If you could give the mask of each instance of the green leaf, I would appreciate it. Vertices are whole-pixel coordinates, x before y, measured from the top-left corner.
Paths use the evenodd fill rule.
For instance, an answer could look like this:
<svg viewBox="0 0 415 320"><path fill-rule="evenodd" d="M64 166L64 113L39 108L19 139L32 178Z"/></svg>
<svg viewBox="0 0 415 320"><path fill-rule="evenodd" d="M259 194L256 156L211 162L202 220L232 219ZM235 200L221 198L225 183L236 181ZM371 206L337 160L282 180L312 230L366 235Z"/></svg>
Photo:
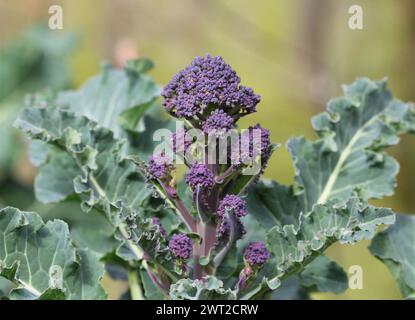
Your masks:
<svg viewBox="0 0 415 320"><path fill-rule="evenodd" d="M223 286L223 282L212 276L205 276L202 280L183 279L179 280L179 281L171 286L170 293L170 298L174 300L235 300L236 296L235 292L230 289L225 289Z"/></svg>
<svg viewBox="0 0 415 320"><path fill-rule="evenodd" d="M114 237L114 228L109 223L103 216L96 213L91 219L85 219L80 223L71 226L71 234L74 241L77 247L82 248L87 248L92 251L100 257L102 257L110 252L115 250L119 246L119 242Z"/></svg>
<svg viewBox="0 0 415 320"><path fill-rule="evenodd" d="M0 171L6 172L11 170L21 152L21 142L19 145L18 138L18 133L14 129L10 127L10 123L13 122L17 115L16 109L13 105L5 106L0 105ZM0 173L5 174L1 172Z"/></svg>
<svg viewBox="0 0 415 320"><path fill-rule="evenodd" d="M145 125L143 122L143 117L146 111L151 107L155 105L155 100L151 100L151 101L138 105L125 111L120 114L118 122L124 129L137 132L143 132L145 129Z"/></svg>
<svg viewBox="0 0 415 320"><path fill-rule="evenodd" d="M269 300L306 300L310 299L308 291L302 286L298 277L293 276L295 277L291 277L282 283L278 290L272 291L264 295L262 299Z"/></svg>
<svg viewBox="0 0 415 320"><path fill-rule="evenodd" d="M138 133L132 134L128 137L128 150L127 150L129 154L138 154L142 160L147 160L153 153L155 149L160 142L153 139L155 131L159 129L174 131L176 122L173 120L165 120L156 115L152 116L146 115L140 119L140 125L137 129Z"/></svg>
<svg viewBox="0 0 415 320"><path fill-rule="evenodd" d="M50 221L45 224L36 213L24 212L11 207L0 210L0 273L18 286L10 292L10 298L29 299L41 299L62 298L63 296L67 299L102 299L107 296L99 284L104 272L104 268L96 256L87 250L77 249L72 243L67 224L59 220Z"/></svg>
<svg viewBox="0 0 415 320"><path fill-rule="evenodd" d="M278 287L280 280L297 273L324 250L333 241L339 240L348 243L373 237L376 225L383 223L388 224L393 223L392 214L384 209L362 209L369 219L364 225L364 229L359 229L360 218L357 199L350 199L356 191L360 199L381 198L394 192L398 167L397 161L381 152L386 148L399 142L399 134L415 132L415 114L413 106L393 99L391 93L387 90L385 81L374 82L367 79L360 79L344 89L345 96L334 99L329 103L328 111L317 116L311 121L320 139L313 142L302 138L291 139L287 146L294 160L296 173L294 186L284 186L275 182L265 181L253 187L248 194L248 210L263 228L271 228L268 237L269 247L273 251L277 261L276 276L260 283L259 287ZM375 218L370 212L381 210L382 216ZM349 200L345 211L337 204ZM318 289L328 289L325 283L316 284ZM314 217L318 218L320 225L316 226ZM332 222L333 217L339 220Z"/></svg>
<svg viewBox="0 0 415 320"><path fill-rule="evenodd" d="M374 236L378 226L384 224L388 225L394 223L395 217L393 213L390 209L380 208L362 204L357 198L352 198L342 205L331 201L324 205L315 205L312 211L308 214L301 216L298 229L292 225L286 225L281 228L276 226L268 232L267 241L270 249L276 260L276 269L280 276L286 276L291 269L296 268L297 264L305 261L317 252L325 248L335 241L345 244L352 244L365 239L370 239Z"/></svg>
<svg viewBox="0 0 415 320"><path fill-rule="evenodd" d="M148 61L141 60L128 62L126 70L119 70L106 66L103 68L102 73L90 79L77 91L69 91L60 93L57 98L56 103L67 107L78 115L85 116L102 126L113 131L116 138L125 136L121 128L118 124L118 117L129 109L128 115L136 121L141 117L148 105L147 103L152 101L160 95L160 88L151 78L143 73L147 71L145 65L148 65ZM129 129L133 129L131 123L128 123ZM143 65L140 69L138 65Z"/></svg>
<svg viewBox="0 0 415 320"><path fill-rule="evenodd" d="M245 295L245 299L254 296L263 290L274 290L280 286L281 281L302 271L305 266L321 255L323 251L335 241L345 244L352 244L365 239L371 239L375 234L378 226L384 224L389 225L394 223L395 217L391 209L377 208L361 203L358 198L354 197L345 202L341 203L331 200L326 204L315 205L310 213L301 215L298 227L293 225L275 226L268 231L267 238L268 248L272 254L273 258L270 263L272 268L272 277L268 274L256 289Z"/></svg>
<svg viewBox="0 0 415 320"><path fill-rule="evenodd" d="M301 284L306 287L313 291L326 292L341 293L348 289L348 279L347 275L343 269L335 262L331 260L325 255L321 255L304 268L306 269L300 275Z"/></svg>
<svg viewBox="0 0 415 320"><path fill-rule="evenodd" d="M415 296L415 216L399 215L398 214L396 224L384 231L379 233L372 241L370 248L370 252L380 260L388 267L398 284L402 294L406 298L410 298Z"/></svg>
<svg viewBox="0 0 415 320"><path fill-rule="evenodd" d="M144 291L144 292L146 299L151 300L164 300L165 296L158 287L154 285L147 272L143 270L140 270L140 274Z"/></svg>
<svg viewBox="0 0 415 320"><path fill-rule="evenodd" d="M174 260L166 240L162 234L159 225L153 224L151 219L145 219L132 224L131 223L129 231L130 239L140 247L145 253L147 258L151 259L151 261L156 262L166 275L167 274L172 280L177 280L178 276L174 273L175 267Z"/></svg>
<svg viewBox="0 0 415 320"><path fill-rule="evenodd" d="M78 249L77 253L80 263L77 264L75 269L76 271L69 274L64 274L64 278L73 293L68 297L71 299L82 299L80 300L89 299L104 299L108 296L101 287L99 283L104 273L104 268L102 264L95 253L88 249Z"/></svg>
<svg viewBox="0 0 415 320"><path fill-rule="evenodd" d="M118 122L118 116L122 124L127 130L140 132L145 127L152 130L151 126L147 127L142 118L149 107L155 105L155 100L159 95L160 89L149 76L144 74L153 66L152 62L147 59L130 60L126 66L125 70L117 70L108 66L104 67L102 73L91 79L77 91L70 91L62 92L56 96L48 94L38 94L27 98L26 105L31 108L59 108L69 110L78 115L83 115L87 118L112 131L116 139L123 138L129 138L131 143L123 145L123 154L126 150L135 153L139 150L135 146L141 143L137 137L125 132ZM38 179L42 179L42 184L38 183L39 199L44 202L51 202L63 200L71 193L70 183L69 179L62 179L63 170L56 171L52 164L45 168L41 167ZM47 151L37 143L31 149L31 158L37 165L44 164L47 159ZM72 123L66 122L60 130L66 131L67 139L75 139L71 142L76 143L79 133L71 128ZM94 161L94 154L95 150L91 150L90 161ZM144 135L143 139L153 140ZM46 175L50 177L43 179Z"/></svg>
<svg viewBox="0 0 415 320"><path fill-rule="evenodd" d="M0 83L2 83L0 90L0 101L11 94L15 94L18 89L24 89L37 90L42 89L46 86L57 89L63 88L67 86L71 77L71 73L68 64L64 62L72 52L78 42L76 35L68 33L56 33L50 30L47 25L36 25L26 31L0 51Z"/></svg>
<svg viewBox="0 0 415 320"><path fill-rule="evenodd" d="M39 298L39 300L65 300L65 295L63 291L59 289L53 288L49 288L51 289L47 289Z"/></svg>
<svg viewBox="0 0 415 320"><path fill-rule="evenodd" d="M385 148L398 143L400 134L410 132L415 133L415 114L414 107L393 98L391 94L386 87L386 81L372 81L368 79L360 79L351 85L344 87L345 96L331 100L328 106L328 111L314 117L312 123L320 139L316 141L311 142L303 138L295 138L290 140L287 146L293 158L297 175L295 179L298 186L303 194L304 212L309 212L315 203L325 203L330 199L346 200L357 190L362 199L379 198L392 194L395 188L398 165L395 160L381 152Z"/></svg>
<svg viewBox="0 0 415 320"><path fill-rule="evenodd" d="M14 287L14 285L11 281L4 277L0 276L0 300L8 297L9 296L11 291Z"/></svg>
<svg viewBox="0 0 415 320"><path fill-rule="evenodd" d="M144 253L160 266L170 278L176 280L176 275L171 272L173 263L169 251L157 246L158 241L162 241L161 233L156 234L150 219L144 220L142 216L144 212L143 207L149 201L151 190L147 187L144 179L134 162L123 157L121 142L115 139L110 130L97 126L97 124L82 116L77 116L70 112L51 107L47 109L41 108L25 108L15 125L33 138L42 140L59 148L71 157L78 167L78 174L73 180L75 192L80 195L83 201L82 205L85 210L95 208L103 212L111 223L116 237L121 243L116 251L119 256L126 260L141 260ZM113 251L112 245L108 250Z"/></svg>
<svg viewBox="0 0 415 320"><path fill-rule="evenodd" d="M71 177L67 180L73 181L73 187L76 193L80 194L83 200L84 209L90 208L96 205L105 207L109 219L119 219L118 213L114 213L110 206L117 212L124 206L131 211L139 211L142 203L147 200L151 190L146 188L144 179L138 172L135 163L122 158L122 144L114 138L112 132L104 128L99 127L93 122L82 116L78 117L72 113L54 108L43 109L39 108L25 108L14 124L34 139L38 139L58 147L71 157L76 166L71 167L70 173ZM60 172L64 168L59 168L52 163L53 170L49 170L52 180L44 179L36 182L36 187L42 191L43 199L58 199L49 185L52 181L58 179L59 175L65 174ZM63 190L62 185L58 189L61 197L70 191L67 181ZM47 190L52 191L52 195L46 195ZM73 177L76 171L76 178Z"/></svg>
<svg viewBox="0 0 415 320"><path fill-rule="evenodd" d="M328 111L314 117L312 123L319 137L317 141L310 141L303 138L292 138L287 145L294 161L296 174L294 186L284 186L275 182L265 181L250 189L248 200L249 211L264 228L289 224L298 225L300 213L309 213L316 203L323 204L332 199L347 201L356 191L361 199L379 198L392 194L396 185L396 176L398 172L398 165L396 161L382 152L385 148L398 143L400 134L415 132L415 107L392 98L384 80L375 82L367 79L360 79L351 85L344 87L345 96L333 99L329 102Z"/></svg>
<svg viewBox="0 0 415 320"><path fill-rule="evenodd" d="M48 159L49 148L48 145L39 140L35 140L30 142L29 147L28 154L29 152L29 158L32 164L38 167L45 163Z"/></svg>
<svg viewBox="0 0 415 320"><path fill-rule="evenodd" d="M234 274L239 271L238 268L238 253L237 246L233 245L229 252L227 254L223 261L218 268L216 272L216 275L219 279L224 280L228 279L230 277Z"/></svg>
<svg viewBox="0 0 415 320"><path fill-rule="evenodd" d="M154 64L150 59L146 58L138 58L140 59L135 59L127 61L125 66L124 68L127 72L133 76L142 74L146 73L154 68Z"/></svg>
<svg viewBox="0 0 415 320"><path fill-rule="evenodd" d="M1 46L0 52L0 167L1 175L8 175L12 174L11 170L24 150L23 142L18 132L9 125L16 119L22 104L23 96L29 91L42 90L47 87L55 90L65 88L70 84L71 74L67 59L72 53L77 41L76 35L64 32L55 33L45 25L35 25L21 34L7 42L7 46Z"/></svg>
<svg viewBox="0 0 415 320"><path fill-rule="evenodd" d="M273 226L277 225L281 227L289 224L298 225L299 215L303 210L304 206L302 197L296 196L292 187L281 185L274 181L263 179L249 190L247 200L249 213L254 217L263 228L268 229Z"/></svg>
<svg viewBox="0 0 415 320"><path fill-rule="evenodd" d="M70 195L74 193L73 181L79 173L79 168L73 158L64 153L55 153L46 164L41 167L37 176L36 176L34 185L36 198L43 203L55 203L64 200Z"/></svg>

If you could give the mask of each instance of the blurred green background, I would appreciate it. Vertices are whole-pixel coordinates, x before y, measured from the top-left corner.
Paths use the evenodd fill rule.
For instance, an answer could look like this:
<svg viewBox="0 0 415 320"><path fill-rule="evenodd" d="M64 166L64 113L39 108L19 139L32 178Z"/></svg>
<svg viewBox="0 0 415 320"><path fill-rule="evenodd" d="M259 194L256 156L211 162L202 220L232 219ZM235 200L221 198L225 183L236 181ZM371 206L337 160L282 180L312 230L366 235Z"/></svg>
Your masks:
<svg viewBox="0 0 415 320"><path fill-rule="evenodd" d="M309 121L312 115L322 111L330 98L341 94L341 84L349 83L361 75L376 79L387 77L394 95L405 101L415 101L415 2L411 0L261 0L257 1L241 0L150 0L18 0L12 1L0 0L0 206L12 205L38 211L46 216L56 208L34 202L32 188L35 169L27 158L27 147L22 137L10 127L26 93L45 88L59 89L79 86L89 77L98 72L102 61L109 61L120 67L126 59L138 56L150 57L157 65L152 74L159 83L164 84L180 69L184 67L196 56L207 52L221 56L237 70L244 84L252 87L263 97L257 112L243 120L242 127L256 121L271 129L272 142L283 143L292 135L314 136ZM347 290L341 295L317 294L313 296L318 299L397 299L401 297L386 267L371 256L367 248L368 242L353 246L332 246L327 253L347 270L353 265L361 265L364 273L363 290ZM415 213L415 137L404 137L399 146L390 151L402 163L396 195L375 203L393 208L398 212ZM293 168L287 151L282 147L273 157L265 176L287 184L292 182ZM48 21L48 9L51 4L62 5L64 30L51 31L38 25ZM364 30L350 30L348 26L349 7L355 3L363 7ZM105 278L104 283L112 298L116 298L125 288L125 284ZM75 219L79 209L70 203L59 207L66 219Z"/></svg>

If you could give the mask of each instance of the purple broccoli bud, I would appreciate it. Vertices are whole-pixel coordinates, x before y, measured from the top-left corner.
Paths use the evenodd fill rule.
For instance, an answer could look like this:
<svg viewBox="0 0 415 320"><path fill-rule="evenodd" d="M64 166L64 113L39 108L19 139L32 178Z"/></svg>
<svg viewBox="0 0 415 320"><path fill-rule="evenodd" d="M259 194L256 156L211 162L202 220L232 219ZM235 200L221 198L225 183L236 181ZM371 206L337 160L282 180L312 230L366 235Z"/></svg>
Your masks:
<svg viewBox="0 0 415 320"><path fill-rule="evenodd" d="M166 179L170 176L170 172L174 169L174 167L172 163L172 159L166 155L162 152L158 153L151 156L150 159L147 164L147 178L150 179L159 179L161 180Z"/></svg>
<svg viewBox="0 0 415 320"><path fill-rule="evenodd" d="M256 276L258 271L267 261L270 257L270 254L266 247L265 243L261 242L252 242L244 249L244 256L245 266L242 270L239 276L239 280L237 286L238 291L241 292L248 288L253 282Z"/></svg>
<svg viewBox="0 0 415 320"><path fill-rule="evenodd" d="M194 189L196 189L198 185L199 186L205 189L209 189L213 187L215 184L214 177L212 173L208 167L202 164L195 164L190 167L190 168L185 180L188 185Z"/></svg>
<svg viewBox="0 0 415 320"><path fill-rule="evenodd" d="M270 254L266 247L265 243L261 242L252 242L245 248L244 253L244 259L249 266L253 268L256 267L262 267L265 263L270 257Z"/></svg>
<svg viewBox="0 0 415 320"><path fill-rule="evenodd" d="M271 156L272 152L272 148L270 140L270 133L269 129L266 129L262 128L258 123L257 125L252 128L254 129L261 130L261 146L260 150L261 158L261 170L259 174L257 176L255 182L259 180L259 178L263 173L268 163L268 161Z"/></svg>
<svg viewBox="0 0 415 320"><path fill-rule="evenodd" d="M211 104L225 108L238 107L243 113L250 113L255 112L256 104L260 102L260 97L254 93L252 89L240 85L240 79L234 70L219 56L213 57L208 54L203 57L196 57L189 66L175 75L171 81L167 84L162 93L164 100L164 106L171 114L180 118L184 117L191 118L204 111L207 106Z"/></svg>
<svg viewBox="0 0 415 320"><path fill-rule="evenodd" d="M208 134L212 132L220 134L228 131L234 128L234 119L223 111L224 110L218 109L214 111L213 111L203 124L202 128L204 132Z"/></svg>
<svg viewBox="0 0 415 320"><path fill-rule="evenodd" d="M217 213L218 217L221 219L229 212L233 212L237 218L240 218L247 215L246 201L243 200L243 199L236 195L226 195L221 201L218 208Z"/></svg>
<svg viewBox="0 0 415 320"><path fill-rule="evenodd" d="M243 86L239 86L239 91L237 95L237 101L236 105L241 106L245 106L245 108L241 110L247 113L252 113L256 112L256 106L260 101L260 96L254 93L254 92L251 88Z"/></svg>
<svg viewBox="0 0 415 320"><path fill-rule="evenodd" d="M173 152L178 153L185 153L187 149L191 146L192 142L192 138L188 135L185 133L187 133L185 129L181 128L181 129L174 133L173 134L171 139L172 147Z"/></svg>
<svg viewBox="0 0 415 320"><path fill-rule="evenodd" d="M267 159L270 157L271 151L270 133L269 129L262 128L259 124L258 124L253 127L250 128L254 129L262 131L261 132L261 150L260 148L261 158L263 159Z"/></svg>
<svg viewBox="0 0 415 320"><path fill-rule="evenodd" d="M218 240L224 239L224 237L230 235L231 227L231 220L234 224L233 228L234 236L235 240L240 239L246 232L243 224L240 219L247 214L246 202L237 195L226 195L220 202L217 211L218 223L216 236Z"/></svg>
<svg viewBox="0 0 415 320"><path fill-rule="evenodd" d="M192 252L192 242L190 238L186 235L184 234L174 234L172 238L169 242L169 248L172 252L175 257L184 261L186 261L191 258Z"/></svg>
<svg viewBox="0 0 415 320"><path fill-rule="evenodd" d="M258 124L253 127L251 126L245 131L240 134L240 141L239 150L235 148L231 150L231 154L232 164L236 165L247 164L251 162L256 160L255 158L259 155L262 162L266 163L269 158L271 154L271 149L270 134L269 129L263 128Z"/></svg>

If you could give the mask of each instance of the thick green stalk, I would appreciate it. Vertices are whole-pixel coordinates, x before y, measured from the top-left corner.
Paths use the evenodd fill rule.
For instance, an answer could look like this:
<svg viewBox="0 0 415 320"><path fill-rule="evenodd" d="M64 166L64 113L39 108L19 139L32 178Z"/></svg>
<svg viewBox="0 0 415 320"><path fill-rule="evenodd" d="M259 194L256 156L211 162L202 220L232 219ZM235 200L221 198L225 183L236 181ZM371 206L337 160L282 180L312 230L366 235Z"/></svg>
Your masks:
<svg viewBox="0 0 415 320"><path fill-rule="evenodd" d="M132 300L145 300L141 286L141 282L139 278L139 275L138 270L129 270L127 274L131 297Z"/></svg>

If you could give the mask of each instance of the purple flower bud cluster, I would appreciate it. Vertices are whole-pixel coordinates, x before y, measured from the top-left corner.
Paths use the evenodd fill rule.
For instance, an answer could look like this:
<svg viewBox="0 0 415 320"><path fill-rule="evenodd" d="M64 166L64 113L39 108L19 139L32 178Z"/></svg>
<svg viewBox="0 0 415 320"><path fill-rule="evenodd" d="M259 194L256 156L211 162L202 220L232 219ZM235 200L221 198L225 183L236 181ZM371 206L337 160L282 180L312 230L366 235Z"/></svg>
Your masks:
<svg viewBox="0 0 415 320"><path fill-rule="evenodd" d="M174 234L169 242L169 248L173 254L176 258L181 259L185 261L189 260L192 254L192 242L190 238L186 235L184 234Z"/></svg>
<svg viewBox="0 0 415 320"><path fill-rule="evenodd" d="M150 159L147 164L147 178L151 180L163 180L167 179L170 175L171 171L174 169L174 165L172 163L172 159L165 154L163 153L156 153L151 156Z"/></svg>
<svg viewBox="0 0 415 320"><path fill-rule="evenodd" d="M259 123L257 125L252 128L255 129L261 130L261 158L264 160L268 160L271 155L271 141L269 131L269 129L265 129L261 127Z"/></svg>
<svg viewBox="0 0 415 320"><path fill-rule="evenodd" d="M204 111L210 104L225 109L231 109L235 107L246 113L251 113L256 111L256 105L260 102L260 97L254 93L252 89L240 85L240 79L234 70L220 56L214 57L208 54L202 57L196 57L188 67L176 74L163 90L162 95L164 98L164 107L173 115L179 118L191 118Z"/></svg>
<svg viewBox="0 0 415 320"><path fill-rule="evenodd" d="M270 254L266 247L265 242L252 242L244 249L244 256L245 266L242 270L239 276L239 279L237 284L237 288L239 292L246 290L253 282L258 271L268 260L270 258Z"/></svg>
<svg viewBox="0 0 415 320"><path fill-rule="evenodd" d="M233 212L237 218L240 218L247 215L247 213L246 202L240 197L236 195L226 195L219 204L217 212L219 218L221 219L225 216L227 212Z"/></svg>
<svg viewBox="0 0 415 320"><path fill-rule="evenodd" d="M263 242L252 242L245 248L244 253L244 259L249 266L253 268L254 267L260 267L264 265L266 261L270 258L270 254L266 247L265 243Z"/></svg>
<svg viewBox="0 0 415 320"><path fill-rule="evenodd" d="M226 195L220 202L218 207L217 214L218 219L217 238L219 239L224 236L229 234L231 224L230 219L237 225L234 226L237 234L241 236L245 233L245 230L241 220L240 219L247 214L246 202L240 197L236 195Z"/></svg>
<svg viewBox="0 0 415 320"><path fill-rule="evenodd" d="M213 111L203 124L202 128L204 132L208 134L213 131L219 133L223 133L228 131L234 128L234 118L230 116L224 111L220 109L216 109L218 110Z"/></svg>
<svg viewBox="0 0 415 320"><path fill-rule="evenodd" d="M171 143L173 152L178 153L185 153L192 143L192 138L189 136L184 128L180 129L176 132L172 134Z"/></svg>
<svg viewBox="0 0 415 320"><path fill-rule="evenodd" d="M247 114L256 112L256 106L260 101L260 96L254 93L253 89L248 87L242 86L240 86L239 89L238 101L235 105L242 106L250 106L241 110L246 113L248 113Z"/></svg>
<svg viewBox="0 0 415 320"><path fill-rule="evenodd" d="M270 133L269 129L262 128L258 123L257 125L249 127L249 128L241 133L239 143L240 143L239 148L232 149L230 154L232 161L232 163L238 165L247 164L253 161L260 160L255 158L259 157L264 165L271 155L271 150Z"/></svg>
<svg viewBox="0 0 415 320"><path fill-rule="evenodd" d="M186 183L194 190L199 186L203 189L211 189L215 184L215 182L213 174L209 168L203 164L195 164L190 167L190 168L186 177Z"/></svg>
<svg viewBox="0 0 415 320"><path fill-rule="evenodd" d="M271 151L270 132L270 130L261 127L259 123L253 127L249 128L252 133L252 130L260 130L261 141L260 152L262 159L267 159L270 157Z"/></svg>

